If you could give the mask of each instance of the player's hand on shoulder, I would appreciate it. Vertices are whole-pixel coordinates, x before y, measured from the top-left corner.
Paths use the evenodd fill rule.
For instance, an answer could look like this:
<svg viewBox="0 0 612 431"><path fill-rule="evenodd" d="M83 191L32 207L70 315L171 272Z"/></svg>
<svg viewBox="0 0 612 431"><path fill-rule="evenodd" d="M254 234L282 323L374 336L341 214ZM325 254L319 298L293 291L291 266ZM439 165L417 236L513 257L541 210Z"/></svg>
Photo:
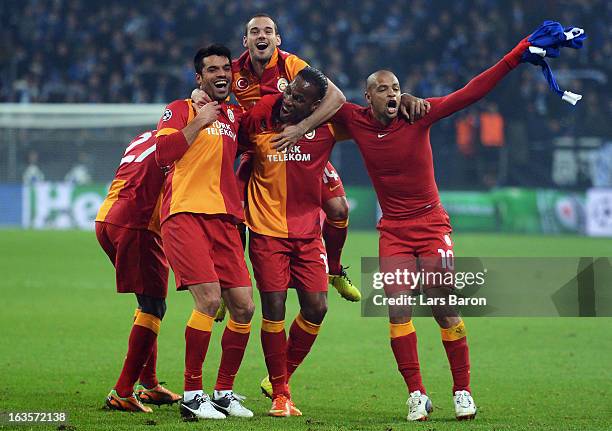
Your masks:
<svg viewBox="0 0 612 431"><path fill-rule="evenodd" d="M207 103L212 102L212 100L205 91L198 88L197 88L192 91L191 96L192 101L193 101L197 108L201 108L202 107Z"/></svg>
<svg viewBox="0 0 612 431"><path fill-rule="evenodd" d="M280 133L272 138L272 147L278 151L284 151L294 146L304 135L308 131L298 124L294 125L286 125Z"/></svg>
<svg viewBox="0 0 612 431"><path fill-rule="evenodd" d="M207 103L197 110L197 114L195 120L199 122L202 128L208 127L212 123L217 120L218 117L222 110L220 104L216 101L212 102Z"/></svg>
<svg viewBox="0 0 612 431"><path fill-rule="evenodd" d="M403 116L412 124L417 121L426 116L429 112L431 107L429 101L417 97L404 92L401 96L400 111Z"/></svg>

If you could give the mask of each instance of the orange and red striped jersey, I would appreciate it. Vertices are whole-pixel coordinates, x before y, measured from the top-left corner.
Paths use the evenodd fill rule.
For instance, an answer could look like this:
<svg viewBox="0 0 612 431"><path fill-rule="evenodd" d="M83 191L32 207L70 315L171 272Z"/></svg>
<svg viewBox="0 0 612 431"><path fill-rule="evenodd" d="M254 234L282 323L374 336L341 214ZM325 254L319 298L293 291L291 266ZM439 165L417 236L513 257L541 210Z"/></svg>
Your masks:
<svg viewBox="0 0 612 431"><path fill-rule="evenodd" d="M161 208L161 220L162 224L171 215L183 212L197 213L213 215L226 214L238 222L243 220L243 211L233 168L237 150L237 137L242 111L240 107L221 103L222 111L217 120L208 127L201 130L193 143L185 148L185 152L171 161L165 156L174 150L164 147L172 142L159 139L159 138L177 133L181 134L180 138L184 139L181 131L197 114L190 99L173 101L166 109L158 124L156 157L162 165L168 165Z"/></svg>
<svg viewBox="0 0 612 431"><path fill-rule="evenodd" d="M232 62L232 73L233 77L232 86L232 90L242 108L249 109L265 95L282 93L289 82L293 80L298 73L304 68L308 66L306 62L295 55L276 48L260 79L254 72L248 50L243 53L240 57Z"/></svg>
<svg viewBox="0 0 612 431"><path fill-rule="evenodd" d="M156 149L155 138L156 130L145 132L132 140L125 151L110 187L107 195L98 212L95 221L102 222L133 229L148 229L160 234L159 207L162 187L164 180L164 173L156 163L154 155Z"/></svg>
<svg viewBox="0 0 612 431"><path fill-rule="evenodd" d="M253 170L248 186L245 213L246 223L255 233L282 238L313 238L321 236L319 218L323 172L336 141L346 139L345 134L328 124L324 124L306 135L289 151L279 152L272 148L271 140L278 132L278 125L276 121L282 100L282 94L264 96L244 117L240 135L241 145L245 140L253 154Z"/></svg>

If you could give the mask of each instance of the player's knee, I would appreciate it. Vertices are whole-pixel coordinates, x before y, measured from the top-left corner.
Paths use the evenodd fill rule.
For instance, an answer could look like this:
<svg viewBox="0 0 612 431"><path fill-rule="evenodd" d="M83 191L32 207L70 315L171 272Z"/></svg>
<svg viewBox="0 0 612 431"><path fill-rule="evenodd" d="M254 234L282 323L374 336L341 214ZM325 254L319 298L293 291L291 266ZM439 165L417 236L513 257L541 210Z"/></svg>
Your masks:
<svg viewBox="0 0 612 431"><path fill-rule="evenodd" d="M284 320L285 316L285 298L281 295L276 295L273 293L268 293L262 294L261 298L261 302L262 312L264 319L273 321L277 321Z"/></svg>
<svg viewBox="0 0 612 431"><path fill-rule="evenodd" d="M449 315L438 316L434 315L434 317L436 321L441 328L447 329L452 327L455 326L461 322L461 318L458 316L447 316Z"/></svg>
<svg viewBox="0 0 612 431"><path fill-rule="evenodd" d="M165 315L167 307L166 302L164 298L159 298L151 297L144 295L137 295L139 306L142 312L153 315L157 317L162 320Z"/></svg>
<svg viewBox="0 0 612 431"><path fill-rule="evenodd" d="M201 284L189 286L189 291L191 292L194 302L194 308L200 312L211 316L216 313L220 305L220 289L217 283L203 283Z"/></svg>
<svg viewBox="0 0 612 431"><path fill-rule="evenodd" d="M322 301L311 305L307 308L302 308L300 312L305 319L310 322L315 324L319 324L323 321L328 309L327 305L327 301Z"/></svg>
<svg viewBox="0 0 612 431"><path fill-rule="evenodd" d="M202 305L204 306L206 314L212 315L216 313L219 308L221 303L220 298L211 297L207 297Z"/></svg>
<svg viewBox="0 0 612 431"><path fill-rule="evenodd" d="M255 306L251 300L250 302L236 306L234 306L231 315L232 320L239 323L247 323L251 321L254 314Z"/></svg>
<svg viewBox="0 0 612 431"><path fill-rule="evenodd" d="M207 315L212 316L216 313L220 306L220 298L217 298L210 296L206 297L203 297L195 299L194 304L194 308L198 311Z"/></svg>
<svg viewBox="0 0 612 431"><path fill-rule="evenodd" d="M325 213L327 218L333 220L344 220L348 218L349 214L349 207L347 199L344 197L338 197L329 200L325 204Z"/></svg>

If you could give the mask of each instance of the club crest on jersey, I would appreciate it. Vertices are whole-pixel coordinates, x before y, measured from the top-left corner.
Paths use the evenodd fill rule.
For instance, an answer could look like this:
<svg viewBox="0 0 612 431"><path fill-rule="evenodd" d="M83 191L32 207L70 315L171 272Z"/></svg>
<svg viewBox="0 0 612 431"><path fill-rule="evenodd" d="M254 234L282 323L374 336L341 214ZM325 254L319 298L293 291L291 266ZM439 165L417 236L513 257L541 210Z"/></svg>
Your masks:
<svg viewBox="0 0 612 431"><path fill-rule="evenodd" d="M316 130L312 130L312 131L305 134L304 137L309 140L310 140L314 139L316 132Z"/></svg>
<svg viewBox="0 0 612 431"><path fill-rule="evenodd" d="M228 119L233 123L235 122L235 117L232 110L230 109L228 109L227 112Z"/></svg>
<svg viewBox="0 0 612 431"><path fill-rule="evenodd" d="M243 90L247 89L249 85L249 81L246 78L242 77L236 81L236 86L239 90Z"/></svg>
<svg viewBox="0 0 612 431"><path fill-rule="evenodd" d="M164 122L169 120L171 119L173 114L171 110L170 109L166 109L163 114L162 119Z"/></svg>
<svg viewBox="0 0 612 431"><path fill-rule="evenodd" d="M280 77L277 82L277 88L279 92L284 92L288 84L288 82L286 78Z"/></svg>

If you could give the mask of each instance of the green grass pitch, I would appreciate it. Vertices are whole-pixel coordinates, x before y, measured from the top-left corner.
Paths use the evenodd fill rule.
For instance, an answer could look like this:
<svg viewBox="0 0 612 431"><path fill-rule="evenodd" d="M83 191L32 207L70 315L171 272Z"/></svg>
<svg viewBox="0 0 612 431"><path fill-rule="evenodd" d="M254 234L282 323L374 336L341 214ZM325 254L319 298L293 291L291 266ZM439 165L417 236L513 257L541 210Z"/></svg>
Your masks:
<svg viewBox="0 0 612 431"><path fill-rule="evenodd" d="M41 232L0 230L0 287L2 308L0 315L0 412L68 411L69 429L164 430L440 430L455 429L498 430L595 430L612 429L612 402L610 357L612 353L612 320L601 318L466 318L472 358L472 389L480 412L475 422L456 423L451 402L451 376L434 319L416 318L423 378L436 409L428 423L405 422L407 393L390 351L386 318L360 318L360 306L342 301L334 290L330 292L329 312L314 349L291 381L295 402L305 415L300 418L276 419L265 417L270 402L260 395L258 383L266 373L259 340L260 312L256 312L251 340L234 389L248 397L246 403L257 415L251 420L228 419L221 422L181 423L177 406L156 408L152 415L138 415L102 410L104 398L117 378L126 349L135 301L134 296L114 294L114 272L91 232ZM456 256L611 256L611 241L573 237L516 236L456 234ZM170 389L181 392L184 352L184 326L191 309L190 295L170 290L167 313L159 339L158 373ZM376 253L377 239L375 232L350 232L344 262L350 264L353 278L359 280L359 257ZM211 391L219 361L221 326L215 327L204 369L205 390ZM295 297L292 293L286 318L289 323L297 312ZM57 426L21 425L15 429L57 429Z"/></svg>

